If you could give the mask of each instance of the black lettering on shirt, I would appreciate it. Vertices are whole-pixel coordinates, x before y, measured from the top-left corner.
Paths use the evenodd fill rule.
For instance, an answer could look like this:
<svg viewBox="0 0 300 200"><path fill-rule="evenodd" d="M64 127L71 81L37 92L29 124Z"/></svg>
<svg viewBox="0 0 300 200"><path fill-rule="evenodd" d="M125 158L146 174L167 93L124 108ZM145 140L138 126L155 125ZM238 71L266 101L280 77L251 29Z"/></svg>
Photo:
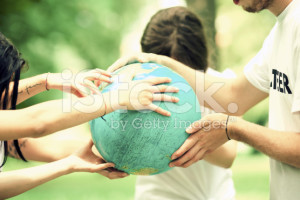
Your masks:
<svg viewBox="0 0 300 200"><path fill-rule="evenodd" d="M285 94L288 93L288 94L292 94L292 92L289 86L289 80L287 75L286 74L275 69L272 69L272 72L273 78L270 84L270 88L272 88L277 91Z"/></svg>

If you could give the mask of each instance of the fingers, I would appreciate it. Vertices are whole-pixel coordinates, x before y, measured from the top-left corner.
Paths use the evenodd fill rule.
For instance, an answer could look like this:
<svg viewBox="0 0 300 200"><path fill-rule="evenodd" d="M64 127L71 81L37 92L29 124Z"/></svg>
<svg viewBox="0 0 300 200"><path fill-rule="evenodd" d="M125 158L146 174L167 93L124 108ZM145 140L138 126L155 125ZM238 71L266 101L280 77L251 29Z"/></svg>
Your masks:
<svg viewBox="0 0 300 200"><path fill-rule="evenodd" d="M162 94L154 94L153 97L153 101L165 101L177 103L179 100L179 98L173 96Z"/></svg>
<svg viewBox="0 0 300 200"><path fill-rule="evenodd" d="M189 126L186 130L187 133L189 134L194 133L199 130L203 128L205 124L201 122L203 121L199 120L197 121L196 121Z"/></svg>
<svg viewBox="0 0 300 200"><path fill-rule="evenodd" d="M73 94L80 98L84 97L88 96L87 95L79 90L74 90L76 91L72 92Z"/></svg>
<svg viewBox="0 0 300 200"><path fill-rule="evenodd" d="M108 83L112 83L112 81L110 77L111 77L111 75L104 76L105 75L101 73L97 73L97 71L93 71L95 70L88 72L86 72L83 76L83 81L87 80L85 79L92 80L98 80L103 81Z"/></svg>
<svg viewBox="0 0 300 200"><path fill-rule="evenodd" d="M97 68L91 71L94 72L110 77L111 77L111 73L101 69Z"/></svg>
<svg viewBox="0 0 300 200"><path fill-rule="evenodd" d="M97 87L90 81L85 81L85 83L81 83L82 86L86 87L92 91L92 93L96 94L101 95L101 93Z"/></svg>
<svg viewBox="0 0 300 200"><path fill-rule="evenodd" d="M179 92L179 89L175 87L171 86L163 85L158 85L156 86L152 86L151 88L151 92L158 93L175 93Z"/></svg>
<svg viewBox="0 0 300 200"><path fill-rule="evenodd" d="M152 110L162 115L167 116L171 116L171 113L169 111L165 110L158 106L154 104L150 104L148 107L148 109Z"/></svg>
<svg viewBox="0 0 300 200"><path fill-rule="evenodd" d="M187 162L188 162L196 156L199 151L200 151L201 147L199 143L197 143L181 157L177 160L170 163L170 166L182 166Z"/></svg>
<svg viewBox="0 0 300 200"><path fill-rule="evenodd" d="M98 172L105 169L110 167L114 167L115 165L112 163L101 163L103 164L93 165L91 166L90 169L91 172Z"/></svg>
<svg viewBox="0 0 300 200"><path fill-rule="evenodd" d="M170 83L172 81L171 78L167 77L154 77L156 78L151 78L143 80L144 81L151 83L153 85L155 85L165 83Z"/></svg>
<svg viewBox="0 0 300 200"><path fill-rule="evenodd" d="M199 160L203 159L206 153L204 149L201 149L194 157L187 162L183 164L183 167L186 168L190 166L194 163L198 162Z"/></svg>
<svg viewBox="0 0 300 200"><path fill-rule="evenodd" d="M95 84L98 89L101 84L101 81L99 80L95 80L94 83Z"/></svg>
<svg viewBox="0 0 300 200"><path fill-rule="evenodd" d="M114 168L108 168L106 169L105 169L101 171L97 172L100 174L110 179L114 179L123 178L128 176L130 175L124 172L119 171Z"/></svg>
<svg viewBox="0 0 300 200"><path fill-rule="evenodd" d="M183 155L193 147L197 142L197 140L195 136L193 135L191 136L189 136L184 143L178 150L174 152L171 158L173 160L174 160L182 156Z"/></svg>
<svg viewBox="0 0 300 200"><path fill-rule="evenodd" d="M129 62L133 60L133 56L127 56L123 57L114 62L109 68L108 66L107 72L113 72L120 68L124 66Z"/></svg>

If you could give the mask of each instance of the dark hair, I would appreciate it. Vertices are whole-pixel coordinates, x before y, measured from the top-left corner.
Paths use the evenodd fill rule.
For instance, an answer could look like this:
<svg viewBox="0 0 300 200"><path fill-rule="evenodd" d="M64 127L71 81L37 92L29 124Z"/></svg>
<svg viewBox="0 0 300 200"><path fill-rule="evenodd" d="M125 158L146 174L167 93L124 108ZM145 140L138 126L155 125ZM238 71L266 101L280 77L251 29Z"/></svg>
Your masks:
<svg viewBox="0 0 300 200"><path fill-rule="evenodd" d="M158 11L151 19L145 28L144 33L141 39L141 43L142 51L148 53L153 53L168 56L177 60L197 70L206 70L208 66L208 51L202 23L200 19L195 14L184 7L172 7Z"/></svg>
<svg viewBox="0 0 300 200"><path fill-rule="evenodd" d="M0 32L0 110L12 109L16 109L17 98L18 94L18 89L20 77L21 69L25 64L25 60L21 58L21 55L11 42ZM18 144L18 140L14 140L14 144L17 151L20 157L25 160L21 152ZM4 161L1 165L1 168L5 164L8 152L7 149L7 141L4 141L5 151L5 157ZM12 91L10 95L10 88L12 88Z"/></svg>

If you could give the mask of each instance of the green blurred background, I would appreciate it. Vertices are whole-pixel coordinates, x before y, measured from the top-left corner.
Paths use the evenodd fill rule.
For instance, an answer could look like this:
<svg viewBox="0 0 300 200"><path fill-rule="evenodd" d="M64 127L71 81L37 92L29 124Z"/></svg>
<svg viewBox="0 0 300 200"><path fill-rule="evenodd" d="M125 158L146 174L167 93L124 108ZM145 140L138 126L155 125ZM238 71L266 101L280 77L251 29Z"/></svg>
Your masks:
<svg viewBox="0 0 300 200"><path fill-rule="evenodd" d="M204 22L211 51L210 61L212 67L221 71L229 67L237 73L242 73L243 67L259 50L264 39L275 22L275 18L268 12L264 11L258 14L249 14L233 4L231 0L125 0L76 0L70 1L48 0L0 0L0 31L11 39L29 63L29 69L23 73L22 78L48 72L60 72L68 68L74 71L96 67L105 69L123 54L135 52L139 50L138 44L142 31L150 17L159 9L171 6L185 4L200 16ZM63 177L45 184L13 199L133 199L135 177L112 181L95 174L78 173ZM239 154L233 166L233 176L237 192L237 199L267 199L269 194L268 177L269 170L267 157L245 145L239 144ZM267 124L268 114L267 100L255 107L244 116L248 120L263 125ZM51 91L40 94L21 104L19 108L28 106L46 100L62 98L62 92ZM6 171L36 165L40 163L25 163L13 159L9 159L4 169Z"/></svg>

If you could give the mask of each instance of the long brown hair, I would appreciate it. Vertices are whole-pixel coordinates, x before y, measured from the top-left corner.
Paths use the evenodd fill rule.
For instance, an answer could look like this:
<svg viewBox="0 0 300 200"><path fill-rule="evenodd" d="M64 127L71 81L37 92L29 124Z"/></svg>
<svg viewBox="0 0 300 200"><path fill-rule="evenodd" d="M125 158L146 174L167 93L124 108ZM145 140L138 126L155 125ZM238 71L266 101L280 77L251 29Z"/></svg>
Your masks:
<svg viewBox="0 0 300 200"><path fill-rule="evenodd" d="M21 69L26 64L25 60L21 58L21 54L19 52L9 40L0 32L0 110L12 109L16 109L17 100L18 94L18 89L20 77ZM21 152L19 147L18 140L14 140L14 145L21 159L25 160ZM0 163L0 167L2 167L6 160L8 152L7 149L7 141L4 141L5 153L5 158L3 164ZM9 93L11 87L10 83L12 83L12 94Z"/></svg>
<svg viewBox="0 0 300 200"><path fill-rule="evenodd" d="M142 51L148 53L152 53L169 56L195 69L206 71L208 64L208 51L202 23L200 19L195 14L184 7L172 7L158 11L151 19L145 28L144 33L141 39L141 43Z"/></svg>

